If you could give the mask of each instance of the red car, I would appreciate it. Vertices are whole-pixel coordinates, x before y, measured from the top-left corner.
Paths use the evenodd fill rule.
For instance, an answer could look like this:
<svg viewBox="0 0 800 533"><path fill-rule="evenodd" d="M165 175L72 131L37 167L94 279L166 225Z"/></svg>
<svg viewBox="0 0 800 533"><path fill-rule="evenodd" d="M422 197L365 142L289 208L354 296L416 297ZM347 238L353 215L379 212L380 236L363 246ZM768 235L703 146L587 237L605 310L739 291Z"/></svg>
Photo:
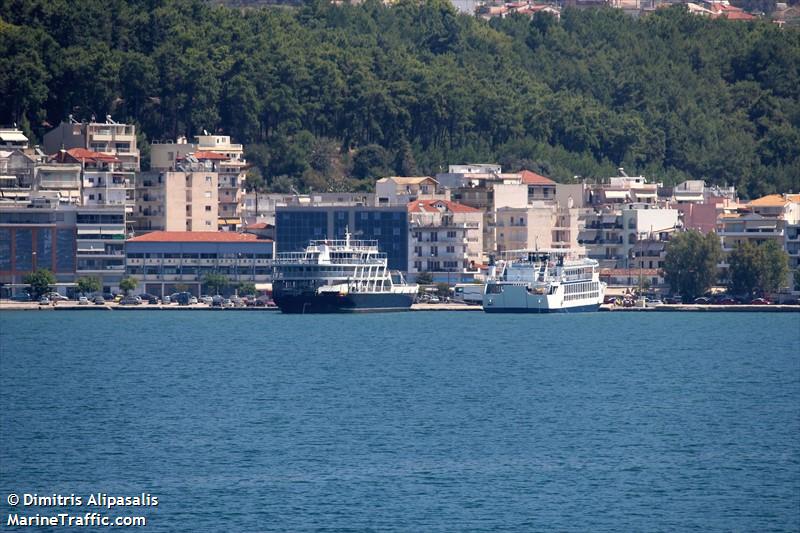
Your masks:
<svg viewBox="0 0 800 533"><path fill-rule="evenodd" d="M730 297L720 297L715 303L718 305L735 305L739 303L739 301L734 298Z"/></svg>
<svg viewBox="0 0 800 533"><path fill-rule="evenodd" d="M770 305L771 303L770 301L764 298L755 298L757 299L753 299L750 303L750 305Z"/></svg>

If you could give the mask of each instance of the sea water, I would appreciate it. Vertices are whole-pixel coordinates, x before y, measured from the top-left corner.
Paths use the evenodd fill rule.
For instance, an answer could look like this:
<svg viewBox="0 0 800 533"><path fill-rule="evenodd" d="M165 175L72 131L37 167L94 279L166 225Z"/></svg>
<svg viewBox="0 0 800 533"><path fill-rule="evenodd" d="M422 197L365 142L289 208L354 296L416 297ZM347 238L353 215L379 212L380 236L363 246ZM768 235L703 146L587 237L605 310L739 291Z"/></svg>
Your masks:
<svg viewBox="0 0 800 533"><path fill-rule="evenodd" d="M2 312L0 320L0 530L10 530L8 516L95 513L111 516L146 516L148 531L797 531L800 527L800 315L763 313L591 313L576 315L487 315L477 312L422 312L364 315L290 316L266 312L124 312L86 311L82 312ZM8 495L81 495L83 505L40 507L8 504ZM158 497L158 506L87 506L90 494Z"/></svg>

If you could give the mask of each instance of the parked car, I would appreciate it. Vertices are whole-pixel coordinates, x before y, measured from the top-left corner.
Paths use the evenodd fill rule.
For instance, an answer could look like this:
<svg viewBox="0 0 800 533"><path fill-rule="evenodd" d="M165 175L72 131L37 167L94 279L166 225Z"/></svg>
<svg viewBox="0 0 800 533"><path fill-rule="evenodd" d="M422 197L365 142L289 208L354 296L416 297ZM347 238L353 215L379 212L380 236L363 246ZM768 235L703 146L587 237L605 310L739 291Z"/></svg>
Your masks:
<svg viewBox="0 0 800 533"><path fill-rule="evenodd" d="M118 303L121 305L141 305L141 299L137 297L131 296L129 296L124 298Z"/></svg>
<svg viewBox="0 0 800 533"><path fill-rule="evenodd" d="M172 303L171 297L169 295L165 295L162 300L162 303L168 305Z"/></svg>
<svg viewBox="0 0 800 533"><path fill-rule="evenodd" d="M751 299L750 305L770 305L771 303L768 299L764 298L756 298L752 300Z"/></svg>
<svg viewBox="0 0 800 533"><path fill-rule="evenodd" d="M616 297L612 296L605 296L603 302L605 304L615 304L617 299Z"/></svg>
<svg viewBox="0 0 800 533"><path fill-rule="evenodd" d="M712 303L711 299L708 297L699 297L694 300L695 305L696 304L702 304L707 305Z"/></svg>
<svg viewBox="0 0 800 533"><path fill-rule="evenodd" d="M64 301L69 300L69 298L56 292L52 292L46 295L52 301Z"/></svg>
<svg viewBox="0 0 800 533"><path fill-rule="evenodd" d="M82 296L80 298L79 296L78 303L80 305L88 305L89 303L88 297Z"/></svg>
<svg viewBox="0 0 800 533"><path fill-rule="evenodd" d="M21 293L23 294L19 294L13 295L10 299L13 301L24 302L28 302L32 301L31 295L26 293Z"/></svg>
<svg viewBox="0 0 800 533"><path fill-rule="evenodd" d="M123 295L119 294L115 296L114 295L113 300L114 302L119 303L125 298Z"/></svg>
<svg viewBox="0 0 800 533"><path fill-rule="evenodd" d="M105 305L106 301L104 297L102 296L97 296L94 300L94 304L97 305Z"/></svg>
<svg viewBox="0 0 800 533"><path fill-rule="evenodd" d="M234 303L229 299L225 298L227 299L223 299L221 303L221 307L226 308L231 308L235 307Z"/></svg>
<svg viewBox="0 0 800 533"><path fill-rule="evenodd" d="M208 305L212 305L213 301L213 298L210 296L205 295L207 296L201 296L199 299L200 302Z"/></svg>
<svg viewBox="0 0 800 533"><path fill-rule="evenodd" d="M195 297L193 296L189 298L189 305L194 305L198 304L198 299Z"/></svg>
<svg viewBox="0 0 800 533"><path fill-rule="evenodd" d="M39 305L49 305L50 303L50 299L46 296L42 296L39 301Z"/></svg>
<svg viewBox="0 0 800 533"><path fill-rule="evenodd" d="M671 295L673 296L668 296L663 299L664 303L669 304L681 304L682 302L682 297L679 295Z"/></svg>
<svg viewBox="0 0 800 533"><path fill-rule="evenodd" d="M433 295L429 298L428 302L432 304L436 303L440 303L440 298L439 300L438 296Z"/></svg>
<svg viewBox="0 0 800 533"><path fill-rule="evenodd" d="M155 296L151 295L151 297L147 299L149 305L155 305L159 303L159 299Z"/></svg>
<svg viewBox="0 0 800 533"><path fill-rule="evenodd" d="M217 307L221 307L224 300L221 295L217 295L213 297L212 298L212 306Z"/></svg>
<svg viewBox="0 0 800 533"><path fill-rule="evenodd" d="M728 296L724 296L719 298L714 302L718 305L735 305L740 303L739 301L732 297Z"/></svg>

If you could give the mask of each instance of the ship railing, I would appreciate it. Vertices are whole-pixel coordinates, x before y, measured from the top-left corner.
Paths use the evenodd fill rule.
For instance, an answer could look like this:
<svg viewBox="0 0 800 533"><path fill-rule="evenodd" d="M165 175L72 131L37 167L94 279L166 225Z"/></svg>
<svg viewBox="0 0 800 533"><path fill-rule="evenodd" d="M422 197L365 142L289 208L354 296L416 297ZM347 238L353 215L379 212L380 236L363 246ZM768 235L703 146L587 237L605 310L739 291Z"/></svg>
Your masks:
<svg viewBox="0 0 800 533"><path fill-rule="evenodd" d="M322 261L317 257L308 258L301 253L297 256L293 257L281 257L280 255L273 260L273 265L343 265L347 266L376 265L386 264L386 257L354 258L330 258Z"/></svg>
<svg viewBox="0 0 800 533"><path fill-rule="evenodd" d="M328 239L323 240L312 240L309 244L311 248L317 248L322 245L325 245L330 248L370 249L374 249L378 247L378 240L352 240Z"/></svg>

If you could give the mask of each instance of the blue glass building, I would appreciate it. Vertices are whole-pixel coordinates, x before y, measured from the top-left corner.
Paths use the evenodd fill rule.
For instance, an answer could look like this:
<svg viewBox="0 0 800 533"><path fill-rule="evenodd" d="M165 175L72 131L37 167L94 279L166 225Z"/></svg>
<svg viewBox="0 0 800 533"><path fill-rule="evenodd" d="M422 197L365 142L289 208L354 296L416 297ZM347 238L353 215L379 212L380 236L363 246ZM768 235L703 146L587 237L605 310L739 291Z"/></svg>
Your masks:
<svg viewBox="0 0 800 533"><path fill-rule="evenodd" d="M302 251L308 244L310 240L329 239L344 239L348 227L353 239L377 241L380 251L387 254L389 269L406 272L408 268L408 236L409 226L407 208L403 206L395 207L377 207L334 205L330 206L295 206L277 207L275 221L276 248L278 252Z"/></svg>

